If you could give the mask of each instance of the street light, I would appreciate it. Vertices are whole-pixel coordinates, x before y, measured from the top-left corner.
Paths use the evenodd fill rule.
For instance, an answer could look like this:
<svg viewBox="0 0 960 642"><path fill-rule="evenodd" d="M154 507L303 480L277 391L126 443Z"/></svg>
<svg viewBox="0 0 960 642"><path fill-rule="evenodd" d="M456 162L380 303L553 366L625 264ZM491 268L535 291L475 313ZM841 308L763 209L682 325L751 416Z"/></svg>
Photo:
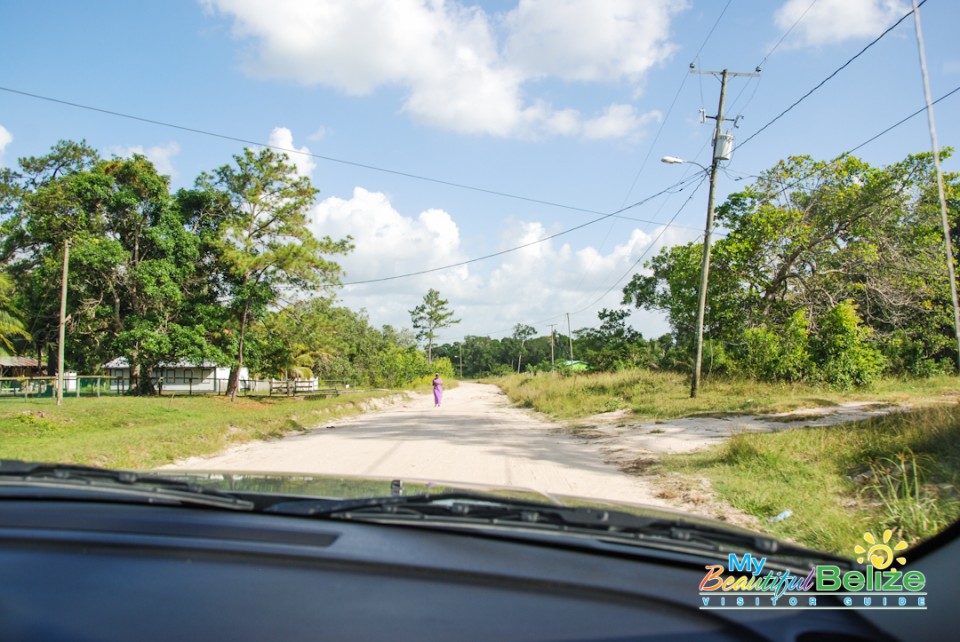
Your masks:
<svg viewBox="0 0 960 642"><path fill-rule="evenodd" d="M695 346L695 359L691 384L691 398L695 398L698 392L701 375L703 331L707 285L710 263L711 240L714 218L715 180L717 166L720 159L715 151L712 166L708 168L693 161L689 161L673 156L663 156L660 161L669 164L680 164L684 163L697 165L710 174L710 184L707 215L704 236L704 245L701 268L696 325ZM715 135L715 142L718 135L718 131ZM720 121L718 120L718 130Z"/></svg>
<svg viewBox="0 0 960 642"><path fill-rule="evenodd" d="M694 161L689 161L678 157L672 156L664 156L659 160L666 164L692 164L696 165L705 171L710 171L710 169Z"/></svg>

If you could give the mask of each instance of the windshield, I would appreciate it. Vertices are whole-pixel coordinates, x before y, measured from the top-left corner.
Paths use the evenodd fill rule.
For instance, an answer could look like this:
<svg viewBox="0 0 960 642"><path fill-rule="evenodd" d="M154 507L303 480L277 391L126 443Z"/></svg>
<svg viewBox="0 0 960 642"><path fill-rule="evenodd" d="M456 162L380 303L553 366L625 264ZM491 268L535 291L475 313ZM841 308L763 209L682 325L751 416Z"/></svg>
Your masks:
<svg viewBox="0 0 960 642"><path fill-rule="evenodd" d="M216 490L349 498L406 495L489 488L563 506L655 507L883 568L875 557L880 548L895 555L946 530L960 515L960 326L954 269L960 234L957 98L960 63L954 34L960 6L949 2L860 2L781 0L775 3L470 1L406 2L197 0L172 3L38 1L2 3L0 63L0 458L187 475Z"/></svg>

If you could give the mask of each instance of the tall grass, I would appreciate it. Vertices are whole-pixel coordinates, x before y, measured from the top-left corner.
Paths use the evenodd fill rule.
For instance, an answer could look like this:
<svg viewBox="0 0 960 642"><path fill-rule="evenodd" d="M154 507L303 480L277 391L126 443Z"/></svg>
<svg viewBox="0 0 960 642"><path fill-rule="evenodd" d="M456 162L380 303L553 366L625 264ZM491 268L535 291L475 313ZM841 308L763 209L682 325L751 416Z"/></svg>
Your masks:
<svg viewBox="0 0 960 642"><path fill-rule="evenodd" d="M643 370L629 370L615 373L594 373L571 375L516 375L490 380L503 390L513 402L560 419L572 419L615 410L629 410L636 419L653 419L657 420L699 415L772 413L829 405L848 400L924 403L939 401L945 394L960 395L960 378L943 377L921 380L886 380L866 390L842 392L828 388L803 384L765 383L739 379L712 378L704 382L696 399L689 398L689 377L678 373Z"/></svg>
<svg viewBox="0 0 960 642"><path fill-rule="evenodd" d="M889 528L905 541L914 542L929 537L960 517L957 489L960 485L960 406L955 404L893 414L844 426L796 429L775 433L741 433L709 451L663 458L659 469L709 477L716 491L732 505L764 520L789 508L794 514L789 519L769 525L771 532L797 540L812 547L847 555L866 531L881 532Z"/></svg>

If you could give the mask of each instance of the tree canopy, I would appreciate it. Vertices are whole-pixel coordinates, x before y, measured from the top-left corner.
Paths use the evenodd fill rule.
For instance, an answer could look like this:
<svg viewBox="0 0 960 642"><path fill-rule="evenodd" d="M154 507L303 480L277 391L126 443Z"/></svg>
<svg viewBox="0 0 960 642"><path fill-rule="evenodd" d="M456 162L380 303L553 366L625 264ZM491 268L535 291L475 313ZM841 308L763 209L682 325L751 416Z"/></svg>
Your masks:
<svg viewBox="0 0 960 642"><path fill-rule="evenodd" d="M732 195L717 210L717 221L729 230L714 246L704 333L729 355L731 367L753 376L793 380L823 380L839 385L869 382L884 370L917 374L949 368L952 330L949 293L931 154L918 154L880 169L848 156L828 163L792 156L761 175L754 184ZM692 335L702 243L668 247L646 265L648 272L635 275L624 291L624 303L666 312L678 342L686 344ZM949 176L953 221L957 221L956 176ZM836 342L847 332L858 339ZM848 365L839 370L837 358Z"/></svg>

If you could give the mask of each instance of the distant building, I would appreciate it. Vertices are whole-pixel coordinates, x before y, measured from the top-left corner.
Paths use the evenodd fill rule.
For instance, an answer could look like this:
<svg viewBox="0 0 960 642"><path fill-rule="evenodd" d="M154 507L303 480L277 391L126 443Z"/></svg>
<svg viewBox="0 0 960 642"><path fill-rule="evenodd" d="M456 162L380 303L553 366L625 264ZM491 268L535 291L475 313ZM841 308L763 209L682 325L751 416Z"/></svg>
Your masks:
<svg viewBox="0 0 960 642"><path fill-rule="evenodd" d="M28 357L6 356L0 356L0 377L12 377L41 376L43 365L35 359Z"/></svg>
<svg viewBox="0 0 960 642"><path fill-rule="evenodd" d="M210 392L221 393L226 391L231 367L218 365L211 362L204 362L197 364L187 362L161 363L153 369L152 378L155 386L160 387L161 383L163 392ZM111 386L116 388L119 393L130 388L130 366L126 358L120 357L104 364L103 368L114 380ZM241 388L248 389L251 383L247 367L242 367L239 374Z"/></svg>

